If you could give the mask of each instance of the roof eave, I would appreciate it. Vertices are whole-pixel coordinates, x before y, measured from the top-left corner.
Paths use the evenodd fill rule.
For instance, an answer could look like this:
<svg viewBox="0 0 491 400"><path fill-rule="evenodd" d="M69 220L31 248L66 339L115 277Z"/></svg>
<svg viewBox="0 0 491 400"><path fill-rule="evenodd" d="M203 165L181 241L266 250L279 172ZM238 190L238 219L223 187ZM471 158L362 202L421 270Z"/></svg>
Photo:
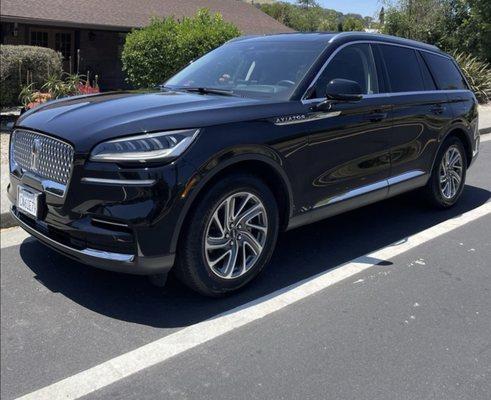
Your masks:
<svg viewBox="0 0 491 400"><path fill-rule="evenodd" d="M128 32L134 29L140 27L134 26L135 27L123 26L104 25L102 24L93 24L83 23L71 21L64 21L45 19L40 19L28 17L13 16L7 15L2 15L1 22L9 22L26 24L31 25L51 26L69 28L74 28L92 30L101 30L121 32Z"/></svg>

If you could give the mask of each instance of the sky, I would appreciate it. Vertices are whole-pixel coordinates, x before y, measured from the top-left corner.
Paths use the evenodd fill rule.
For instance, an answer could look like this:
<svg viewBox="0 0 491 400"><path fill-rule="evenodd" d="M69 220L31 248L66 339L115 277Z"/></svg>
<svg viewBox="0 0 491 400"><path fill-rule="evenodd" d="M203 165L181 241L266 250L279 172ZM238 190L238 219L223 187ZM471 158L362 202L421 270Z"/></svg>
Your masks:
<svg viewBox="0 0 491 400"><path fill-rule="evenodd" d="M360 14L363 16L372 16L370 17L378 16L378 12L379 12L382 5L380 0L317 0L319 4L323 7L333 9L340 11L344 13L355 13ZM296 3L296 0L285 0L291 3Z"/></svg>

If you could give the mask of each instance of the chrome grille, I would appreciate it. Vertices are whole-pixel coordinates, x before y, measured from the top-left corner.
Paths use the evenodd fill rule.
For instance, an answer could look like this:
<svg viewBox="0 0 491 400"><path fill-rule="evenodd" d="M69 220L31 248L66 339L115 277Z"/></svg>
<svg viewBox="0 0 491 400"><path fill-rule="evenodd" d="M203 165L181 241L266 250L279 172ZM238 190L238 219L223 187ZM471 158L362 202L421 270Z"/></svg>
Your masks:
<svg viewBox="0 0 491 400"><path fill-rule="evenodd" d="M74 152L72 146L59 140L33 132L20 130L13 131L11 155L14 164L21 168L23 172L30 172L40 177L63 185L67 184L70 178L72 169Z"/></svg>

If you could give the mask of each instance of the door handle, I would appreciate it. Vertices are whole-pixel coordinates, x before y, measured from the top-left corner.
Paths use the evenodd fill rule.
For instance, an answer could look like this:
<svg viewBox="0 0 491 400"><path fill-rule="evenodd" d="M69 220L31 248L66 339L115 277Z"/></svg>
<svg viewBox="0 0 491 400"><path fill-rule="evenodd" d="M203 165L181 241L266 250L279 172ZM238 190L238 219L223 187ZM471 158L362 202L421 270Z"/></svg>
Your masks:
<svg viewBox="0 0 491 400"><path fill-rule="evenodd" d="M388 114L383 112L373 112L375 113L370 113L368 116L368 120L371 122L378 122L383 120L386 119Z"/></svg>
<svg viewBox="0 0 491 400"><path fill-rule="evenodd" d="M435 105L430 108L431 112L435 114L442 114L445 110L447 108L442 105Z"/></svg>

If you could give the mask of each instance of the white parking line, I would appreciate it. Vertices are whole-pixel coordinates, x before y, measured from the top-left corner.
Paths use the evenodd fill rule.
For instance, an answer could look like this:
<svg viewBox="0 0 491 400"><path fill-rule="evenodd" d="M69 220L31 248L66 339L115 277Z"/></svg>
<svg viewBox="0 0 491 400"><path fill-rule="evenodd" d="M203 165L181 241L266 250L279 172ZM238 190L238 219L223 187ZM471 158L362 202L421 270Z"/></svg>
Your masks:
<svg viewBox="0 0 491 400"><path fill-rule="evenodd" d="M192 325L177 332L155 341L50 385L19 398L25 400L38 400L77 399L168 359L270 314L320 291L332 285L380 263L412 249L417 246L491 213L491 203L487 203L475 209L452 219L448 220L375 252L358 258L336 268L319 274L250 302L211 319Z"/></svg>
<svg viewBox="0 0 491 400"><path fill-rule="evenodd" d="M491 134L483 134L485 135L481 135L480 138L481 143L484 142L490 141L491 139Z"/></svg>

